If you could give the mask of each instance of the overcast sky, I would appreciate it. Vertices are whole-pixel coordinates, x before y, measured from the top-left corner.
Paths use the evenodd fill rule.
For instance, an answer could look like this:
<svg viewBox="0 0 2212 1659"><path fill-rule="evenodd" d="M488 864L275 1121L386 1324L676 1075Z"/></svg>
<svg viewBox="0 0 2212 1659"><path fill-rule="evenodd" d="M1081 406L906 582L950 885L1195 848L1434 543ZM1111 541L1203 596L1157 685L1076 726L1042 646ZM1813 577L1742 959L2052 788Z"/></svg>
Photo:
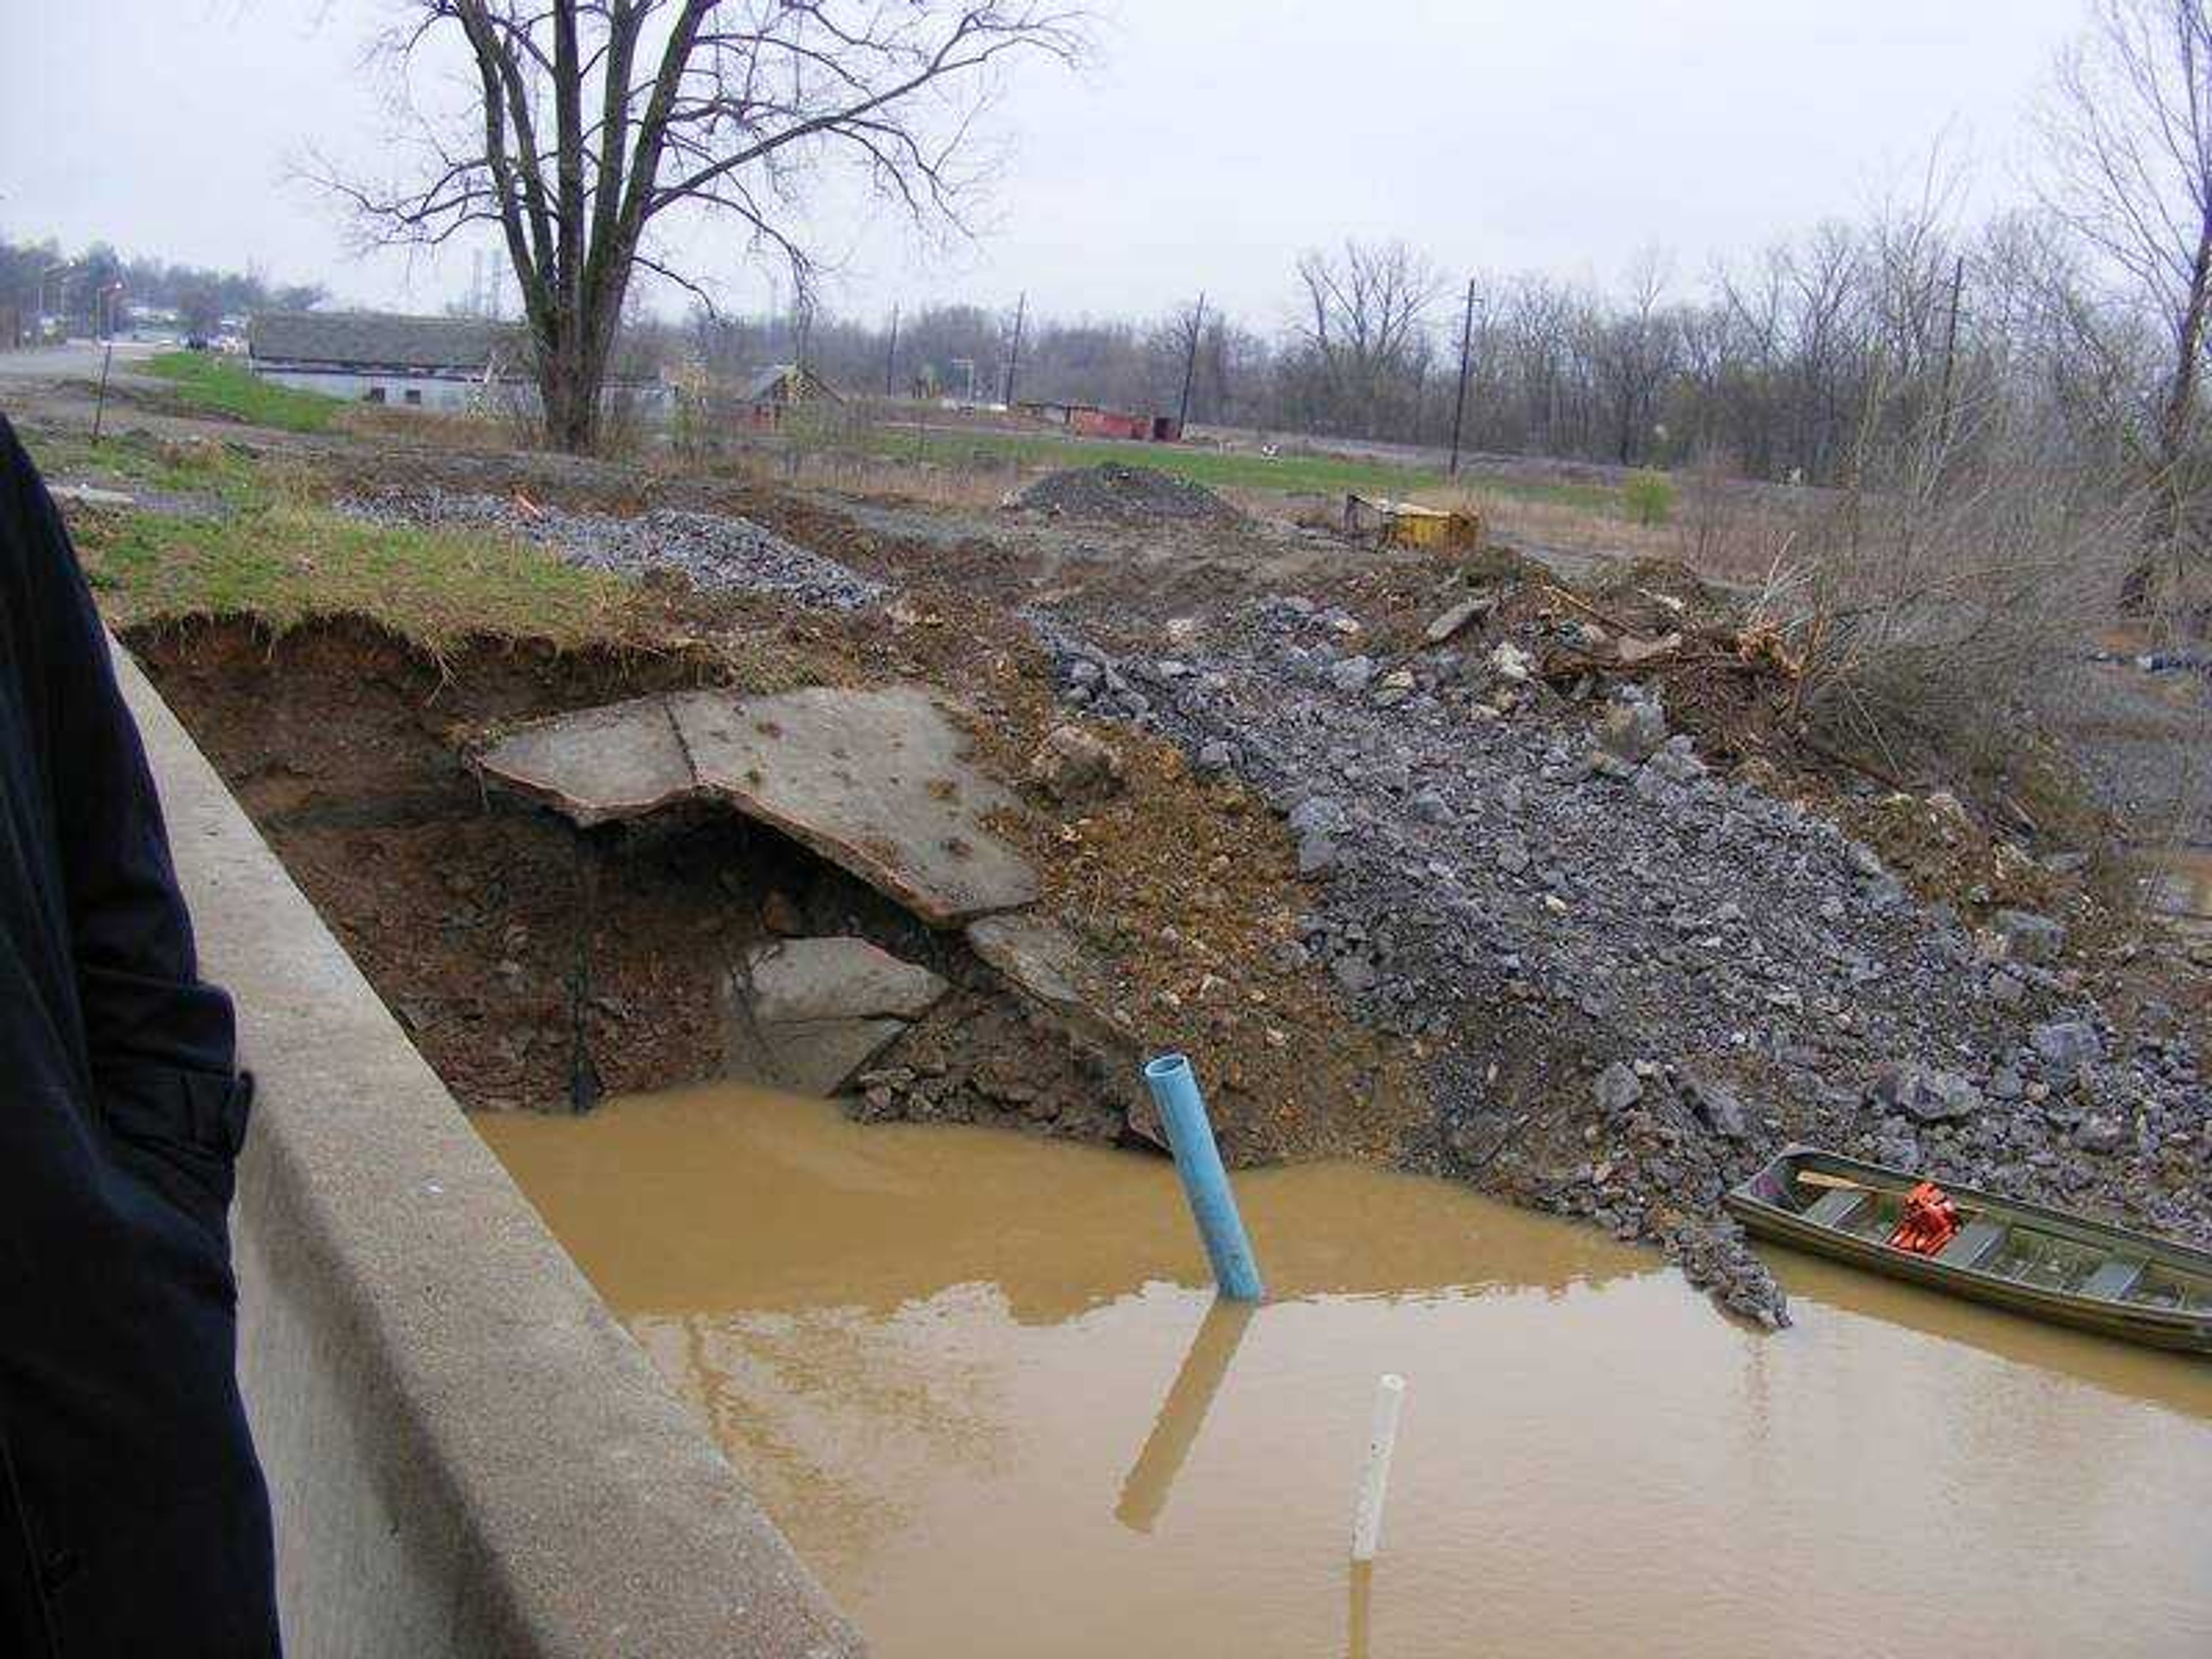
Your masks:
<svg viewBox="0 0 2212 1659"><path fill-rule="evenodd" d="M1971 167L1975 211L2015 199L2028 149L2025 117L2057 46L2081 22L2083 0L1100 0L1099 61L1079 74L1039 62L1016 76L994 118L1009 153L981 241L947 254L841 213L816 230L843 264L825 293L830 308L864 314L959 296L1064 316L1157 313L1203 287L1249 324L1270 328L1287 318L1292 264L1301 251L1347 236L1407 238L1451 271L1540 270L1609 283L1645 247L1668 248L1684 288L1710 266L1911 183L1934 143ZM384 0L0 0L0 234L89 242L325 283L343 301L434 309L469 285L468 249L438 258L356 256L330 204L287 179L287 162L311 142L357 165L380 155L379 87L361 60L369 31L405 7ZM716 239L694 238L691 253L729 306L765 304L768 279Z"/></svg>

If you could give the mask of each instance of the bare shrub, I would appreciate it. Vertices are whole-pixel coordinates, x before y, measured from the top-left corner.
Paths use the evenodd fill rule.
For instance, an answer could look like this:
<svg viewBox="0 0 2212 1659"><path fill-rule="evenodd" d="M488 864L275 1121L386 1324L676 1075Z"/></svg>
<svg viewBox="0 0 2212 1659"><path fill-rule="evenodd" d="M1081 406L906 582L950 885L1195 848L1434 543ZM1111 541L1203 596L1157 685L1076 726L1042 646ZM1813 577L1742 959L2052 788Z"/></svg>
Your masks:
<svg viewBox="0 0 2212 1659"><path fill-rule="evenodd" d="M1680 511L1674 517L1674 556L1702 576L1724 581L1763 584L1794 543L1801 520L1826 499L1828 492L1750 482L1739 475L1725 451L1709 446L1680 477Z"/></svg>
<svg viewBox="0 0 2212 1659"><path fill-rule="evenodd" d="M518 447L511 423L478 412L436 410L362 403L349 404L336 418L338 428L354 435L433 446L443 451L478 454L508 453Z"/></svg>
<svg viewBox="0 0 2212 1659"><path fill-rule="evenodd" d="M2107 471L2069 462L1994 403L1977 422L1947 423L1945 438L1897 457L1888 488L1852 488L1807 522L1788 559L1778 562L1763 606L1804 652L1802 707L1815 733L1902 773L1912 759L1997 766L2020 756L2045 715L2062 708L2085 667L2087 651L2111 613L2111 596L2131 556L2141 504Z"/></svg>

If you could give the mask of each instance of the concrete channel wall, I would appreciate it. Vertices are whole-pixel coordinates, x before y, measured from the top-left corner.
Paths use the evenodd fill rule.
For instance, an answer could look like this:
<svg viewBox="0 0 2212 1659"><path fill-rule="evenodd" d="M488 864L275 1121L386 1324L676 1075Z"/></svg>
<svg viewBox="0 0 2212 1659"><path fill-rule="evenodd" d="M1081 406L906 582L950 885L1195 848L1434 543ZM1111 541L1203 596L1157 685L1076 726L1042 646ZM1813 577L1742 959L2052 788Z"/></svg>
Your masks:
<svg viewBox="0 0 2212 1659"><path fill-rule="evenodd" d="M118 653L118 665L154 765L207 975L236 996L244 1058L260 1084L234 1218L240 1285L240 1375L276 1505L280 1600L291 1659L548 1655L844 1659L862 1647L713 1443L562 1253L145 678Z"/></svg>

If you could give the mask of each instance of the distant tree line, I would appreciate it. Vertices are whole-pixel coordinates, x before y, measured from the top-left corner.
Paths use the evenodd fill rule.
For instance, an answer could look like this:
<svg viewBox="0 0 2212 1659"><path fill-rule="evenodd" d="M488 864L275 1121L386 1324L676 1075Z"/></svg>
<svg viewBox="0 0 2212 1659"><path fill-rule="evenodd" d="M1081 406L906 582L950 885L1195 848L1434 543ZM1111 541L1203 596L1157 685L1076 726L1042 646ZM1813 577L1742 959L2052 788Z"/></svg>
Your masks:
<svg viewBox="0 0 2212 1659"><path fill-rule="evenodd" d="M1266 332L1221 313L1184 307L1147 321L1026 321L1016 355L1012 309L938 306L903 318L898 329L826 317L695 322L696 350L728 367L800 357L836 384L996 398L1004 394L1173 411L1188 366L1194 422L1426 446L1444 445L1462 410L1467 449L1640 465L1688 465L1763 479L1845 486L1914 477L1933 489L1994 443L2147 501L2128 599L2138 599L2156 557L2201 562L2212 539L2212 447L2205 433L2203 367L2212 330L2212 0L2088 0L2087 27L2061 54L2039 112L2047 184L2036 207L1973 227L1956 223L1935 169L1921 200L1819 226L1687 283L1655 252L1608 287L1538 275L1453 276L1407 244L1352 241L1306 253L1285 285L1287 324Z"/></svg>
<svg viewBox="0 0 2212 1659"><path fill-rule="evenodd" d="M27 333L41 310L74 335L88 336L126 325L130 310L153 308L174 311L186 332L212 336L222 319L265 308L309 309L327 297L321 285L273 283L258 272L229 270L173 263L155 257L125 257L102 241L71 256L52 239L32 243L0 238L0 313L13 313Z"/></svg>
<svg viewBox="0 0 2212 1659"><path fill-rule="evenodd" d="M1294 321L1268 334L1209 307L1198 326L1189 412L1193 422L1440 447L1451 434L1462 331L1469 345L1463 441L1468 450L1637 465L1714 464L1755 478L1839 483L1864 457L1950 406L1954 416L2002 382L2085 445L2112 447L2154 423L2163 384L2155 319L2099 288L2081 251L2045 219L2019 214L1963 234L1946 229L1934 210L1914 208L1853 223L1827 222L1686 291L1672 282L1664 257L1648 254L1612 289L1538 275L1479 276L1468 292L1406 245L1353 243L1302 258L1293 273ZM1013 347L1013 307L934 306L900 317L895 349L889 324L831 316L694 317L688 348L722 375L798 358L839 388L1000 399ZM1027 318L1013 378L1015 398L1174 412L1181 395L1194 315L1188 307L1146 321Z"/></svg>

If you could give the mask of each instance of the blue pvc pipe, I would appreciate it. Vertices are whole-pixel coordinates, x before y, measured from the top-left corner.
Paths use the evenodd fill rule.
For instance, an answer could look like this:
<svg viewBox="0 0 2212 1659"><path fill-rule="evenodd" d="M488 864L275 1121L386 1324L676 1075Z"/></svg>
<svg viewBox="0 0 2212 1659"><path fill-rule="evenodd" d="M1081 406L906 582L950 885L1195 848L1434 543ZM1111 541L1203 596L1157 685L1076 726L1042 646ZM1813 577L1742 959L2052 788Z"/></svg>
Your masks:
<svg viewBox="0 0 2212 1659"><path fill-rule="evenodd" d="M1148 1061L1142 1073L1160 1113L1187 1198L1204 1243L1221 1293L1235 1300L1258 1301L1264 1296L1262 1284L1217 1146L1199 1087L1187 1057L1172 1053Z"/></svg>

